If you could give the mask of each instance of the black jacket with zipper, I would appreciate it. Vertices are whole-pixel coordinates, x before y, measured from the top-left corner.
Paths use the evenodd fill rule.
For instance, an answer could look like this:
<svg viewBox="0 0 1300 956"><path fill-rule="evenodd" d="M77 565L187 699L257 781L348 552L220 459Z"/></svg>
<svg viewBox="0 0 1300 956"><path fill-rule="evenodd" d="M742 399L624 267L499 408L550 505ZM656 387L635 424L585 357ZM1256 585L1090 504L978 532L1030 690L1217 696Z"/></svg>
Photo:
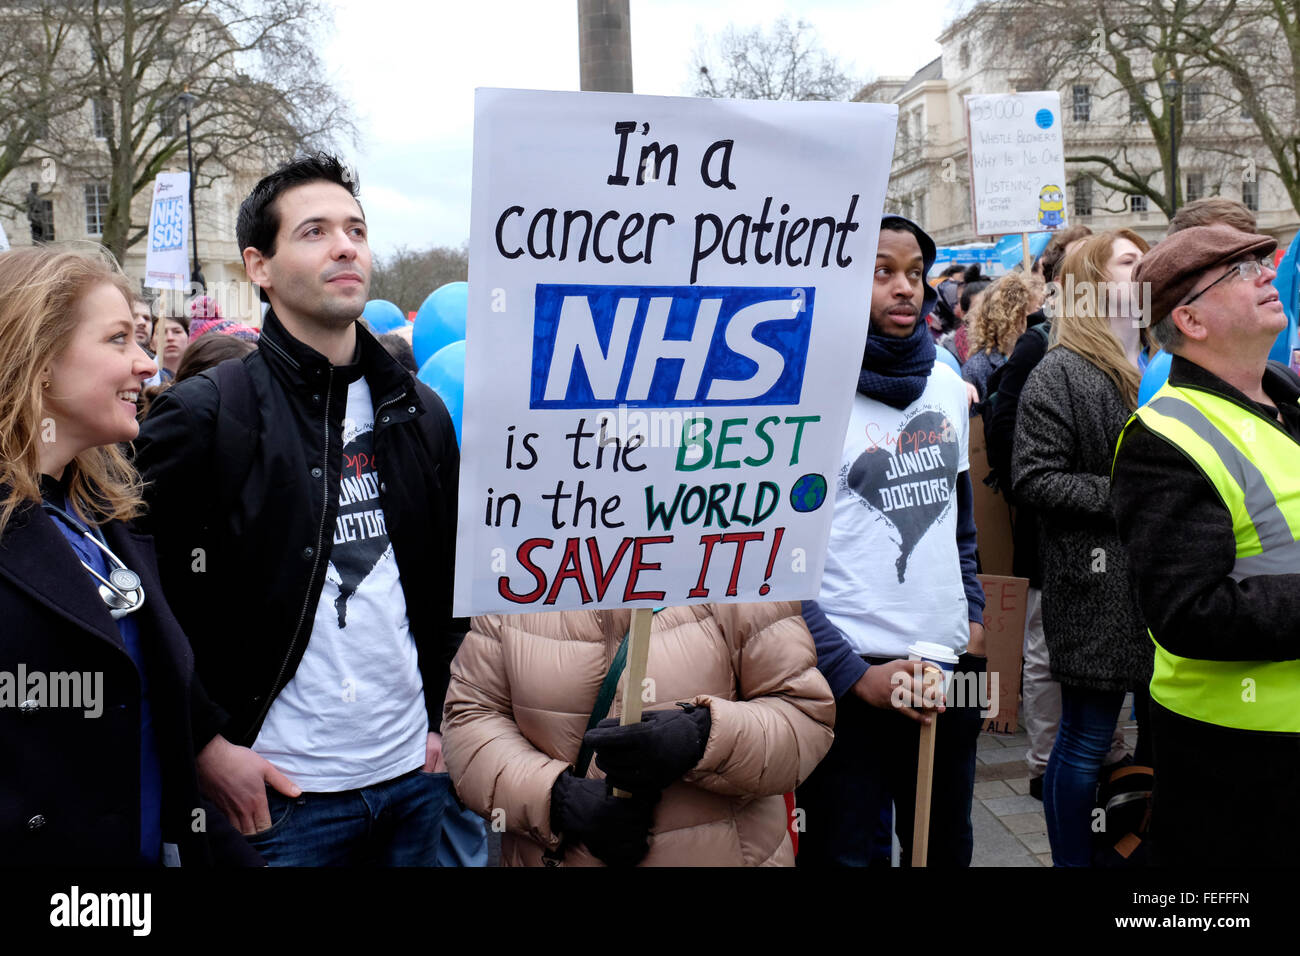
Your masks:
<svg viewBox="0 0 1300 956"><path fill-rule="evenodd" d="M362 373L370 389L375 416L373 442L382 505L400 576L410 628L418 653L430 730L438 730L451 661L466 626L451 615L459 458L454 428L442 400L397 363L360 323L355 365L339 367L290 335L272 311L267 313L258 348L242 360L258 414L242 436L248 447L234 446L219 426L221 400L215 379L196 375L157 397L135 443L135 462L145 481L149 513L141 522L156 538L164 588L193 646L203 692L195 707L195 740L200 749L218 732L237 745L251 746L274 699L293 676L309 640L331 551L342 467L342 428L349 382Z"/></svg>

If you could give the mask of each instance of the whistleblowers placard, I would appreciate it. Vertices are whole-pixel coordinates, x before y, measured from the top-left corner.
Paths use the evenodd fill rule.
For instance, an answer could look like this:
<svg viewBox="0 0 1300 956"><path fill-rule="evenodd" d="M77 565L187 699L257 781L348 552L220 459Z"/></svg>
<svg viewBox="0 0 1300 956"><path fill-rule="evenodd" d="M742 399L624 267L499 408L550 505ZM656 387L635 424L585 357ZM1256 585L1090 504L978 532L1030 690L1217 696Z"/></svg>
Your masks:
<svg viewBox="0 0 1300 956"><path fill-rule="evenodd" d="M973 214L976 234L987 236L1037 232L1059 229L1067 224L1063 138L1059 94L1053 91L1008 94L966 95Z"/></svg>
<svg viewBox="0 0 1300 956"><path fill-rule="evenodd" d="M469 302L455 603L457 614L810 598L819 589L839 459L865 342L878 227L894 143L896 107L864 104L745 102L591 93L478 90L476 111Z"/></svg>

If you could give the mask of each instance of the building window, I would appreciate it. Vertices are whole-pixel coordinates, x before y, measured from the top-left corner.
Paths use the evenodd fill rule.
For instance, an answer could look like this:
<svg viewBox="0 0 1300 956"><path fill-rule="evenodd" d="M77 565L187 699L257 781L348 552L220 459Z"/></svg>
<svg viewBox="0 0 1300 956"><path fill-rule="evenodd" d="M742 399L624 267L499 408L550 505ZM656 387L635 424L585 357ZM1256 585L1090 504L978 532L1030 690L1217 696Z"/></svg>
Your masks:
<svg viewBox="0 0 1300 956"><path fill-rule="evenodd" d="M1130 212L1144 214L1148 212L1148 197L1145 195L1129 195L1129 206Z"/></svg>
<svg viewBox="0 0 1300 956"><path fill-rule="evenodd" d="M1186 176L1185 201L1191 202L1205 197L1205 178L1204 173L1198 172L1189 172Z"/></svg>
<svg viewBox="0 0 1300 956"><path fill-rule="evenodd" d="M159 111L158 122L160 132L166 136L178 136L180 128L179 121L183 111L179 103L173 99L164 103Z"/></svg>
<svg viewBox="0 0 1300 956"><path fill-rule="evenodd" d="M1197 83L1187 87L1184 99L1183 119L1187 122L1198 122L1204 119L1203 92L1203 87Z"/></svg>
<svg viewBox="0 0 1300 956"><path fill-rule="evenodd" d="M109 188L107 184L98 183L84 185L86 233L92 236L102 236L109 203Z"/></svg>
<svg viewBox="0 0 1300 956"><path fill-rule="evenodd" d="M914 221L918 223L923 229L926 228L926 216L927 212L926 205L926 197L925 193L916 193L912 206L914 214Z"/></svg>
<svg viewBox="0 0 1300 956"><path fill-rule="evenodd" d="M1093 212L1093 197L1092 193L1093 181L1086 177L1081 177L1073 184L1073 212L1076 217L1091 216Z"/></svg>
<svg viewBox="0 0 1300 956"><path fill-rule="evenodd" d="M1242 185L1242 202L1251 212L1259 212L1259 188L1257 180L1253 179L1251 180L1243 180Z"/></svg>
<svg viewBox="0 0 1300 956"><path fill-rule="evenodd" d="M38 198L30 208L29 216L31 231L32 243L55 242L53 207L52 200Z"/></svg>
<svg viewBox="0 0 1300 956"><path fill-rule="evenodd" d="M960 48L959 53L959 63L960 69L964 71L969 69L971 60L970 48L968 43L963 43Z"/></svg>
<svg viewBox="0 0 1300 956"><path fill-rule="evenodd" d="M93 131L95 139L106 139L110 137L112 128L111 103L106 99L98 97L92 100L93 116Z"/></svg>
<svg viewBox="0 0 1300 956"><path fill-rule="evenodd" d="M1084 85L1075 85L1072 90L1073 98L1073 119L1077 122L1086 122L1090 121L1091 103L1091 93L1090 86Z"/></svg>
<svg viewBox="0 0 1300 956"><path fill-rule="evenodd" d="M1143 110L1146 100L1146 94L1145 87L1140 87L1129 95L1129 123L1135 123L1142 122L1145 118Z"/></svg>
<svg viewBox="0 0 1300 956"><path fill-rule="evenodd" d="M910 111L911 125L911 136L917 146L923 143L925 136L923 106L919 106Z"/></svg>

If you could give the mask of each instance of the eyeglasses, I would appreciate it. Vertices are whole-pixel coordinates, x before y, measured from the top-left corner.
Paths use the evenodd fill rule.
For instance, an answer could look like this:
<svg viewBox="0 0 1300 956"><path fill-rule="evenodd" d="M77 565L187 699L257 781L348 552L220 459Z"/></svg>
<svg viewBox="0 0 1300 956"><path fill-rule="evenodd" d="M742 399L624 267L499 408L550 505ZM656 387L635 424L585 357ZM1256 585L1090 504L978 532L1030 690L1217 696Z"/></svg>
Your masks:
<svg viewBox="0 0 1300 956"><path fill-rule="evenodd" d="M1243 281L1252 281L1260 276L1266 270L1276 273L1270 257L1262 257L1257 259L1253 258L1244 260L1231 264L1227 272L1199 292L1178 304L1189 305L1215 286L1235 275Z"/></svg>

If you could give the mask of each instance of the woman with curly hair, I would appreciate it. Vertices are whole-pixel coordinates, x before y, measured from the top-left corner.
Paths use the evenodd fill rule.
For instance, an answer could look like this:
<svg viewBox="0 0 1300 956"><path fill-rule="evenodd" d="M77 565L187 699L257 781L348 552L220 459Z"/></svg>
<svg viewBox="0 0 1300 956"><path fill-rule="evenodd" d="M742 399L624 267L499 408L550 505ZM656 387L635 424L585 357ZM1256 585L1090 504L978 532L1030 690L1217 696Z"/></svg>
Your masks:
<svg viewBox="0 0 1300 956"><path fill-rule="evenodd" d="M987 399L987 382L993 371L1005 363L1019 337L1025 330L1027 317L1036 307L1036 298L1029 282L1022 274L1013 272L999 278L983 294L978 307L972 310L970 329L971 352L963 368L963 378L976 387L980 403Z"/></svg>

